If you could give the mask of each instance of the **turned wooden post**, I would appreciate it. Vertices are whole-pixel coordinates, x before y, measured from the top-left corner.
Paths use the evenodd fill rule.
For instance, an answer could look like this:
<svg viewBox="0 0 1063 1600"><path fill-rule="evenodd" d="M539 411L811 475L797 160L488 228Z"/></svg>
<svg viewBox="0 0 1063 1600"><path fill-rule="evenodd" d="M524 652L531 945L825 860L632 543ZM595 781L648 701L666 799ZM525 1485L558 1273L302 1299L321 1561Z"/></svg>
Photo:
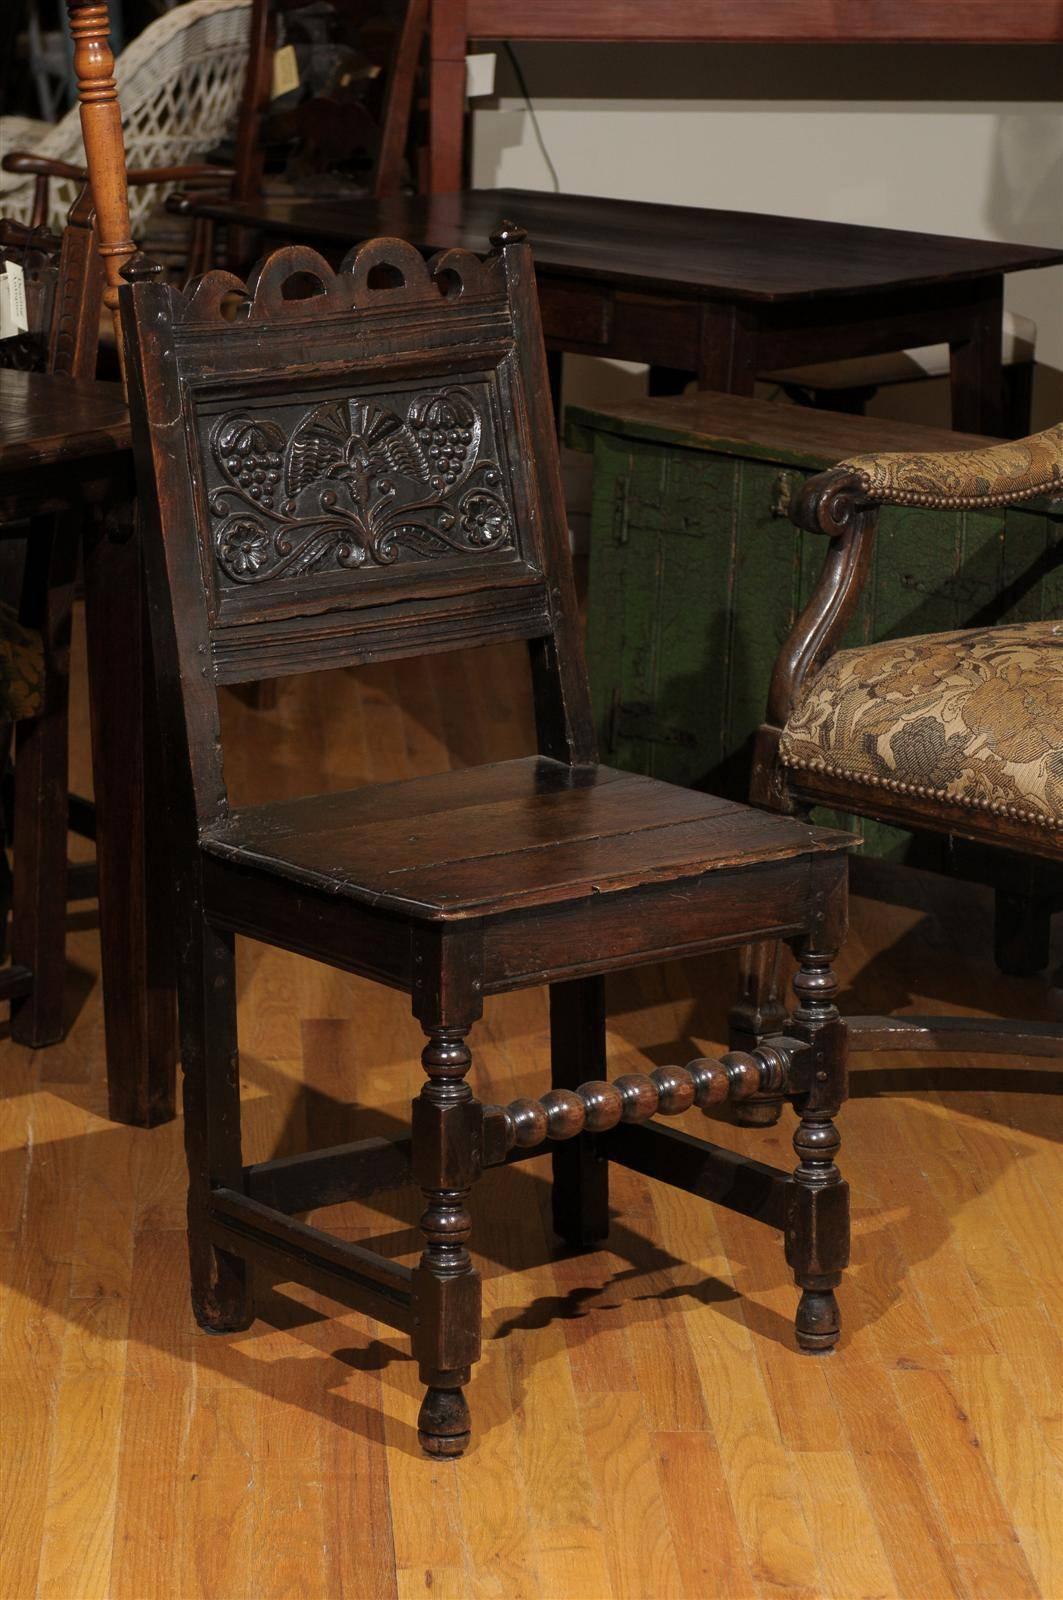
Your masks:
<svg viewBox="0 0 1063 1600"><path fill-rule="evenodd" d="M797 1034L807 1040L813 1052L808 1092L795 1104L801 1120L792 1140L798 1160L791 1191L786 1228L786 1256L801 1294L795 1327L799 1347L814 1354L832 1349L840 1336L840 1316L834 1292L848 1263L850 1242L849 1190L835 1162L842 1141L833 1119L847 1095L847 1033L835 1003L839 985L832 969L833 950L817 950L810 942L801 953L801 964L792 984L799 1003L790 1022Z"/></svg>
<svg viewBox="0 0 1063 1600"><path fill-rule="evenodd" d="M482 1013L482 945L462 933L429 929L414 941L413 1009L428 1038L421 1056L426 1078L412 1108L412 1174L426 1201L419 1224L426 1244L414 1274L412 1346L425 1392L418 1419L418 1438L426 1454L439 1457L461 1456L470 1439L470 1413L463 1391L481 1347L481 1282L467 1246L473 1223L466 1203L481 1166L483 1110L466 1079L473 1059L465 1039L470 1026Z"/></svg>
<svg viewBox="0 0 1063 1600"><path fill-rule="evenodd" d="M106 273L104 300L119 330L118 294L121 268L134 252L129 216L124 143L114 70L114 58L109 41L110 24L107 4L102 0L65 0L74 47L74 63L87 168L96 213L97 245ZM121 359L122 342L117 340Z"/></svg>

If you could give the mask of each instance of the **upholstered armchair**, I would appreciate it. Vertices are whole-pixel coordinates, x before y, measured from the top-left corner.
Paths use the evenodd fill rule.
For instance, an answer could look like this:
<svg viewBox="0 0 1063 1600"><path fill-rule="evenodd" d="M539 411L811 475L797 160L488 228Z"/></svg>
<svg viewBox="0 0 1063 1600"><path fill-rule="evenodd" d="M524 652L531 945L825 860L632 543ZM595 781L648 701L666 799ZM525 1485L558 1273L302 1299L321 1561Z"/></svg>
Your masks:
<svg viewBox="0 0 1063 1600"><path fill-rule="evenodd" d="M1040 499L1063 501L1063 423L1026 439L979 450L933 455L897 454L858 456L808 481L793 509L794 523L829 540L818 584L775 661L765 722L757 735L751 798L776 811L803 813L817 805L978 843L1015 858L1036 858L1041 889L1012 969L1038 970L1048 959L1048 921L1063 862L1063 616L982 627L839 648L869 572L881 506L981 509ZM904 1016L848 1019L852 1049L917 1048L1004 1051L1063 1057L1063 1025ZM759 946L747 959L743 998L732 1018L739 1038L756 1037L776 1010L776 950ZM998 891L998 959L1016 930L1005 925L1016 908ZM775 1109L765 1103L751 1120L772 1121ZM1059 544L1047 554L1049 568L1063 553Z"/></svg>

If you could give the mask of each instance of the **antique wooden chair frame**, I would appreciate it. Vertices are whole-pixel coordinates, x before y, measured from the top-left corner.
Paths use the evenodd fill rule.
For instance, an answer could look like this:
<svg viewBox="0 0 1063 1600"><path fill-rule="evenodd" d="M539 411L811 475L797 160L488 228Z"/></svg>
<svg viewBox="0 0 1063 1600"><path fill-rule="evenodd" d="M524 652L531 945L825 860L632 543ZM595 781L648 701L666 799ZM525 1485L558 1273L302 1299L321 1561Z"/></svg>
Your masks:
<svg viewBox="0 0 1063 1600"><path fill-rule="evenodd" d="M81 535L81 514L67 513L38 515L30 519L19 609L22 624L40 634L44 645L44 709L42 715L16 723L14 799L15 862L12 886L11 963L0 974L0 997L11 1000L11 1033L16 1041L35 1047L57 1042L64 1032L65 936L67 892L67 827L92 835L92 808L83 800L71 805L68 786L69 748L68 704L71 617ZM42 257L42 270L55 274L49 328L36 331L46 336L45 372L57 381L94 377L104 276L95 245L91 197L86 189L74 204L61 240L11 221L0 222L0 240L5 250L32 248Z"/></svg>
<svg viewBox="0 0 1063 1600"><path fill-rule="evenodd" d="M1044 862L1060 863L1060 845L1052 829L1033 829L999 810L981 811L904 783L857 783L831 773L786 765L779 757L780 739L805 687L840 647L872 566L873 547L882 504L963 508L1010 504L1059 492L1059 480L1033 485L982 480L969 453L963 459L970 492L958 484L958 472L941 471L941 489L932 491L934 456L912 457L911 484L876 493L862 469L844 464L807 481L790 514L796 527L825 536L830 545L815 589L780 650L773 671L765 720L757 734L750 794L754 803L784 814L807 816L815 806L824 806L913 829L953 835L999 852L1016 850ZM948 1051L964 1054L1014 1053L1063 1060L1063 1024L960 1016L901 1016L847 1016L851 1049L858 1051ZM775 1027L782 1010L778 945L751 948L744 956L743 995L731 1018L737 1040L754 1042L762 1029ZM766 1098L742 1107L741 1121L766 1126L779 1115L779 1105ZM904 456L883 458L904 465ZM945 454L943 467L955 460Z"/></svg>
<svg viewBox="0 0 1063 1600"><path fill-rule="evenodd" d="M839 1143L833 1117L845 1095L845 1040L830 963L844 933L847 837L628 775L662 805L681 804L712 820L699 830L697 864L649 872L636 847L653 836L624 819L625 872L534 899L498 895L474 914L419 904L414 877L402 898L350 886L331 854L309 874L270 864L268 839L249 847L252 812L272 832L277 806L230 811L220 765L217 685L512 638L528 641L541 757L422 780L436 813L461 784L507 781L575 792L618 777L597 766L531 254L521 230L504 225L488 258L451 250L429 263L401 240L371 241L350 254L338 274L308 248L276 251L245 285L227 273L210 273L184 294L156 280L158 269L137 257L126 267L123 312L161 712L169 766L170 831L180 903L180 989L194 1309L203 1326L218 1331L247 1327L253 1315L247 1272L252 1260L276 1281L298 1280L411 1334L426 1391L419 1438L431 1454L460 1454L470 1431L462 1388L479 1351L480 1286L467 1248L469 1191L481 1167L521 1158L555 1138L554 1218L562 1237L587 1245L607 1233L607 1162L612 1159L786 1229L787 1255L801 1289L797 1336L808 1350L831 1348L839 1334L835 1289L848 1254L847 1192L833 1159ZM425 1034L425 1084L413 1107L412 1143L375 1140L245 1167L240 1148L233 940L238 931L407 991ZM298 429L320 416L323 394L358 408L413 385L412 426L464 382L493 431L494 527L474 528L465 499L441 514L461 552L372 565L333 530L330 560L298 572L310 533L256 534L224 511L269 501L268 527L297 511L258 471L293 462ZM796 1014L752 1051L604 1083L604 973L760 937L769 925L799 950ZM488 994L531 984L551 985L552 1093L503 1108L481 1106L465 1079L472 1059L465 1039ZM768 1086L793 1098L800 1115L793 1178L647 1120L750 1095ZM424 1254L414 1270L292 1219L292 1215L403 1181L411 1171L425 1195ZM303 805L382 808L390 818L409 785L290 803L289 834L300 831ZM484 553L497 528L509 526L516 544ZM294 563L273 593L255 578ZM512 524L496 506L511 493ZM349 838L362 823L335 823Z"/></svg>

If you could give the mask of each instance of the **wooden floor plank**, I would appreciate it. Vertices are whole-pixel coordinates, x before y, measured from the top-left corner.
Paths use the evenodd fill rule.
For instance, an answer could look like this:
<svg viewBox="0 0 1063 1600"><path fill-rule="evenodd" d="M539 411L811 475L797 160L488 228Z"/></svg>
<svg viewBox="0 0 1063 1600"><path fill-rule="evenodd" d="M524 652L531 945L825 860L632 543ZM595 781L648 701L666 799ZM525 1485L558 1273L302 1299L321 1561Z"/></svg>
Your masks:
<svg viewBox="0 0 1063 1600"><path fill-rule="evenodd" d="M844 1341L825 1361L798 1355L793 1345L794 1288L775 1233L624 1170L612 1173L613 1230L606 1246L583 1256L560 1248L550 1229L549 1156L483 1176L472 1195L473 1240L485 1280L485 1356L469 1386L475 1446L463 1463L425 1462L414 1439L420 1386L403 1337L291 1285L259 1291L259 1319L242 1335L213 1339L195 1328L187 1295L182 1127L122 1130L106 1122L96 931L82 925L71 938L73 1030L61 1050L33 1053L0 1041L0 1321L3 1422L0 1595L6 1600L262 1600L265 1596L320 1600L615 1600L706 1600L1060 1600L1063 1565L1055 1506L1063 1449L1058 1236L1060 1105L1050 1097L1008 1089L1008 1064L978 1090L919 1086L904 1058L854 1058L853 1096L838 1120L854 1205L854 1261L841 1290ZM273 711L226 694L227 769L241 803L518 757L533 748L521 646L283 682ZM406 1131L423 1036L404 996L240 940L237 960L248 1156ZM868 1010L953 1006L1035 1014L1046 1005L1043 982L1001 979L991 965L991 901L982 892L917 878L906 906L855 898L850 942L840 964L846 1004ZM636 974L608 985L610 1072L642 1070L725 1047L734 954ZM477 1093L498 1103L548 1086L547 997L531 989L491 1002L471 1037ZM315 1213L316 1224L413 1261L421 1199L407 1190ZM690 1112L680 1126L787 1170L794 1162L789 1111L774 1130L746 1130ZM74 787L89 789L85 727L75 728Z"/></svg>

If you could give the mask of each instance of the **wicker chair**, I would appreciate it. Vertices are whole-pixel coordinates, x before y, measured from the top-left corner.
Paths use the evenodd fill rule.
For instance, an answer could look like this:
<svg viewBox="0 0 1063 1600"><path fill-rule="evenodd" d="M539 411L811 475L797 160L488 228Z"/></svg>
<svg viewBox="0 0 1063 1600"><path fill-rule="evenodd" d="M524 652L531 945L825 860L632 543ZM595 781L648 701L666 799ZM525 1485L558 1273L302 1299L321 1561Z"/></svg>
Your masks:
<svg viewBox="0 0 1063 1600"><path fill-rule="evenodd" d="M248 56L250 0L190 0L152 22L117 60L115 73L122 109L127 164L131 170L130 214L134 237L143 238L148 218L174 186L197 175L191 168L236 128ZM20 117L0 117L0 148L5 152L0 187L0 211L9 217L59 230L84 179L85 155L77 106L55 125ZM217 167L203 166L199 175L225 180L226 173Z"/></svg>

